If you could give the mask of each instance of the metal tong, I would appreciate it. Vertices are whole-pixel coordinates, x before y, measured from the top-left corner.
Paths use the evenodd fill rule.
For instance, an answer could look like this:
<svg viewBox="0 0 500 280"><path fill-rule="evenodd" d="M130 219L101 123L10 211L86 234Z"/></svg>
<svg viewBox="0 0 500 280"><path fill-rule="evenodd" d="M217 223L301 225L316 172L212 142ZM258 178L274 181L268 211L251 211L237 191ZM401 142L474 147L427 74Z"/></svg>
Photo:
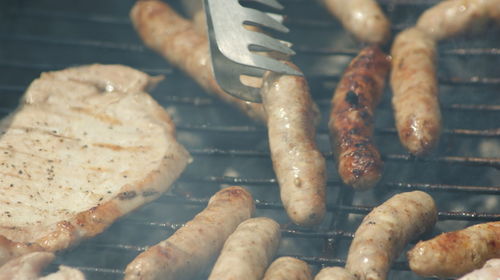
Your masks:
<svg viewBox="0 0 500 280"><path fill-rule="evenodd" d="M260 88L245 85L241 80L242 75L257 77L261 78L267 70L283 74L303 76L301 72L296 70L274 58L262 54L261 52L275 52L287 56L295 55L294 51L290 48L291 44L274 38L261 32L248 30L244 25L250 25L268 28L276 31L286 33L290 31L281 23L283 16L276 14L266 13L255 9L242 6L238 0L204 0L208 34L214 75L217 82L223 90L234 96L247 101L256 102L261 102ZM252 1L276 10L283 10L283 6L275 0L254 0Z"/></svg>

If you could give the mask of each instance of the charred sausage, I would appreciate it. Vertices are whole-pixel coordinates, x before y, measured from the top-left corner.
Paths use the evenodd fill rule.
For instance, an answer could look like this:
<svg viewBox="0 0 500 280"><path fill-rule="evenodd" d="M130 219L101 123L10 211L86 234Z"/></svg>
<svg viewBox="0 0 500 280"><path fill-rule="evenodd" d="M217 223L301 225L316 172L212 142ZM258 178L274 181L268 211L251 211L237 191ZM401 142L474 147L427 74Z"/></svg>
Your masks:
<svg viewBox="0 0 500 280"><path fill-rule="evenodd" d="M270 265L265 274L263 280L312 280L312 274L310 269L307 263L303 261L296 258L290 257L281 257L277 259Z"/></svg>
<svg viewBox="0 0 500 280"><path fill-rule="evenodd" d="M410 267L415 273L425 276L437 276L442 278L455 276L459 276L481 267L488 259L500 257L500 222L492 222L472 226L462 230L442 234L430 240L417 243L415 247L408 252L408 258Z"/></svg>
<svg viewBox="0 0 500 280"><path fill-rule="evenodd" d="M420 191L397 194L379 206L373 209L363 220L356 232L348 253L346 264L346 269L354 275L359 280L374 280L385 279L388 271L393 260L397 258L406 243L433 227L437 219L437 211L434 201L430 195Z"/></svg>
<svg viewBox="0 0 500 280"><path fill-rule="evenodd" d="M311 226L321 222L325 213L325 194L326 182L325 159L316 147L315 138L315 106L310 96L307 84L303 77L266 73L261 91L264 106L268 116L267 124L270 148L273 165L279 184L281 199L288 215L294 223L304 226Z"/></svg>
<svg viewBox="0 0 500 280"><path fill-rule="evenodd" d="M318 273L314 279L315 280L356 280L356 278L349 272L345 269L340 267L328 267L324 268Z"/></svg>
<svg viewBox="0 0 500 280"><path fill-rule="evenodd" d="M500 18L498 13L500 5L500 0L450 0L441 2L424 12L418 19L417 26L419 28L428 34L435 40L439 40L446 39L465 32L469 31L474 33L485 29L491 20L495 20L500 23Z"/></svg>
<svg viewBox="0 0 500 280"><path fill-rule="evenodd" d="M435 64L436 54L436 42L428 35L417 28L410 28L400 33L396 38L391 50L392 58L391 83L393 95L392 102L395 115L396 126L400 140L405 148L415 155L423 155L429 152L437 144L441 129L441 117L438 96L438 87Z"/></svg>
<svg viewBox="0 0 500 280"><path fill-rule="evenodd" d="M359 40L366 43L370 43L383 44L390 38L390 22L381 9L375 0L351 0L347 1L343 0L321 0L328 10L341 22L343 26Z"/></svg>
<svg viewBox="0 0 500 280"><path fill-rule="evenodd" d="M159 279L166 280L193 279L208 265L212 263L222 247L226 239L236 228L241 222L251 217L254 210L253 198L248 191L240 187L229 187L218 192L210 199L207 207L167 239L151 247L139 255L126 267L124 280L133 280Z"/></svg>
<svg viewBox="0 0 500 280"><path fill-rule="evenodd" d="M338 167L338 173L345 184L350 185L357 189L367 189L374 186L379 180L382 174L383 164L378 150L375 146L372 139L375 108L381 99L385 82L390 66L390 62L386 55L376 46L371 46L363 49L347 68L335 91L332 101L332 108L329 121L330 139Z"/></svg>
<svg viewBox="0 0 500 280"><path fill-rule="evenodd" d="M280 239L280 225L273 220L265 217L259 217L246 220L239 225L234 232L228 237L220 254L208 279L211 280L258 280L262 278L267 267L276 253Z"/></svg>
<svg viewBox="0 0 500 280"><path fill-rule="evenodd" d="M198 32L193 23L179 16L169 5L158 0L141 0L136 2L131 11L130 16L136 30L147 46L153 49L160 54L173 65L179 67L191 77L203 88L208 92L213 93L224 101L235 106L252 118L262 122L266 121L266 115L261 104L248 102L232 96L223 91L218 85L213 75L207 37Z"/></svg>

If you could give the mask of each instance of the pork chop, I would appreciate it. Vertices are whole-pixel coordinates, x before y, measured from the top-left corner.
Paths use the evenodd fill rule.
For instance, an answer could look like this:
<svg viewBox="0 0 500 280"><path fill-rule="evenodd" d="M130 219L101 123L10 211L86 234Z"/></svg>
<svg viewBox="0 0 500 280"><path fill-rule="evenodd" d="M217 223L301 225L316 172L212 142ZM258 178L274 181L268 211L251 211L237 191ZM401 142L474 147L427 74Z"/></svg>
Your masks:
<svg viewBox="0 0 500 280"><path fill-rule="evenodd" d="M32 251L58 251L100 233L119 217L156 198L170 187L171 183L178 177L190 160L188 152L175 140L175 127L169 116L161 106L144 91L158 80L129 67L118 65L89 65L52 72L44 73L29 86L18 109L0 123L0 264L16 256Z"/></svg>

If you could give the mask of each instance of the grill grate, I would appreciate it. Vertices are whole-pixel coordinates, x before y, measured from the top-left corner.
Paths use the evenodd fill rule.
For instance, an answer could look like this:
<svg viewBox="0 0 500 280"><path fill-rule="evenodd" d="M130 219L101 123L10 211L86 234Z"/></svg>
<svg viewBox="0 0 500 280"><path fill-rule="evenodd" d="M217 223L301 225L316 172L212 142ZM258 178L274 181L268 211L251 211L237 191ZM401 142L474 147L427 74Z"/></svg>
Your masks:
<svg viewBox="0 0 500 280"><path fill-rule="evenodd" d="M445 127L440 146L432 156L419 159L408 155L399 145L391 114L390 97L387 91L379 110L376 125L377 142L382 151L386 166L384 178L376 190L356 194L341 184L335 170L329 145L326 124L331 94L345 66L360 48L325 11L305 0L283 0L289 16L286 24L293 30L288 40L295 43L296 60L308 77L313 96L323 112L323 120L319 128L318 143L327 158L328 170L328 213L324 223L313 229L298 228L288 223L279 199L278 189L270 161L265 128L250 122L234 110L204 94L192 81L168 65L139 41L127 17L134 0L83 1L43 0L0 1L0 115L4 116L13 110L26 86L43 71L56 70L75 65L99 62L125 64L155 75L166 75L166 80L152 94L172 115L177 125L178 137L194 157L194 162L175 184L169 193L117 222L101 235L59 255L55 263L77 267L86 273L89 279L121 279L124 268L137 254L171 234L205 206L209 197L223 185L242 185L248 187L256 198L257 214L273 217L282 224L283 240L278 254L296 256L317 268L326 265L343 265L349 243L358 224L366 213L395 193L413 190L422 190L430 193L437 201L440 212L438 226L428 237L445 230L453 230L479 222L500 220L500 172L500 128L497 121L500 116L500 79L493 70L500 62L500 38L491 30L483 37L489 40L461 38L440 45L439 78ZM420 12L440 1L434 0L382 0L383 7L394 24L394 32L412 24ZM389 279L421 279L410 272L403 256L394 265Z"/></svg>

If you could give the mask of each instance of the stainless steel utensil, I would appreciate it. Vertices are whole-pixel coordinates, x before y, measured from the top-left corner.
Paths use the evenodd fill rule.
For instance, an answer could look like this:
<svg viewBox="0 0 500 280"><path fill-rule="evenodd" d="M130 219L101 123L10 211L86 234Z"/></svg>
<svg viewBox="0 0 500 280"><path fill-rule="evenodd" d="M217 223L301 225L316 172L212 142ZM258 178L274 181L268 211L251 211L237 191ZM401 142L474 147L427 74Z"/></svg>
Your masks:
<svg viewBox="0 0 500 280"><path fill-rule="evenodd" d="M252 102L261 102L260 89L246 85L240 80L242 75L262 77L265 71L272 71L284 74L300 76L304 74L273 58L259 52L275 52L287 56L295 55L289 43L275 39L270 36L260 32L248 30L244 25L251 25L268 28L280 32L287 33L288 29L281 24L282 16L263 12L258 10L242 6L238 0L204 0L208 34L214 75L221 88L233 96ZM252 0L255 2L281 11L284 7L275 0Z"/></svg>

